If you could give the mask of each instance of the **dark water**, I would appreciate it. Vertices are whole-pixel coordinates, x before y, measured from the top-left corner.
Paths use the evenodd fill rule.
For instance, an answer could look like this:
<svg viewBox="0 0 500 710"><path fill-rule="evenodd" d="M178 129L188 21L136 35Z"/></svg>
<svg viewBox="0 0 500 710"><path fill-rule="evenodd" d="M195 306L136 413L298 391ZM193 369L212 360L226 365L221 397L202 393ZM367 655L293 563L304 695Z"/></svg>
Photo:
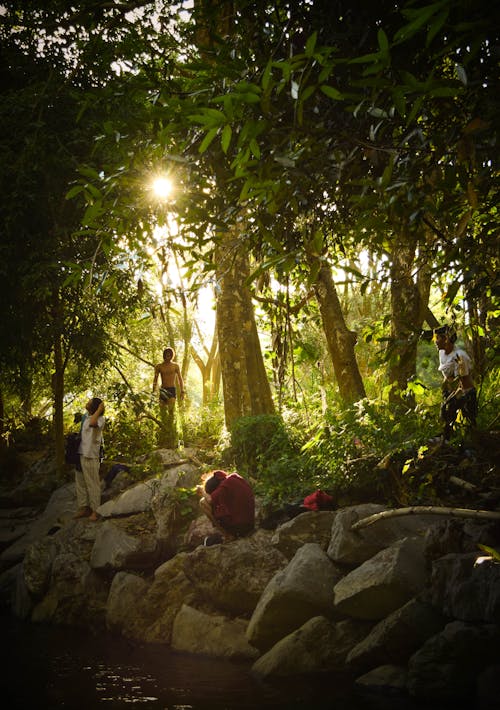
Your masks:
<svg viewBox="0 0 500 710"><path fill-rule="evenodd" d="M341 688L332 678L325 682L289 683L280 689L260 684L250 675L250 664L230 662L173 652L167 648L133 643L123 639L105 635L96 636L76 629L30 624L9 617L2 619L2 645L4 653L1 668L1 690L2 706L8 710L18 708L38 710L58 708L79 709L107 708L111 710L137 708L171 710L248 710L252 709L299 710L411 710L420 708L402 700L357 695L352 689Z"/></svg>

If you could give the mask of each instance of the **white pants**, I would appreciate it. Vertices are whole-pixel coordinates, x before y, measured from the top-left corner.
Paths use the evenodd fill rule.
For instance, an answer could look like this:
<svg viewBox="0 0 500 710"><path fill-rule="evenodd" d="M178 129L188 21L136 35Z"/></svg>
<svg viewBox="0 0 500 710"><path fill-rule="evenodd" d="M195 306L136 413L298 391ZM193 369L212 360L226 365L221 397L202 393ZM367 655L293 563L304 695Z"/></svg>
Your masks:
<svg viewBox="0 0 500 710"><path fill-rule="evenodd" d="M76 471L75 475L75 479L77 502L78 508L90 507L92 511L96 511L100 504L101 498L101 490L99 474L100 464L99 459L88 458L81 455L80 459L82 471Z"/></svg>

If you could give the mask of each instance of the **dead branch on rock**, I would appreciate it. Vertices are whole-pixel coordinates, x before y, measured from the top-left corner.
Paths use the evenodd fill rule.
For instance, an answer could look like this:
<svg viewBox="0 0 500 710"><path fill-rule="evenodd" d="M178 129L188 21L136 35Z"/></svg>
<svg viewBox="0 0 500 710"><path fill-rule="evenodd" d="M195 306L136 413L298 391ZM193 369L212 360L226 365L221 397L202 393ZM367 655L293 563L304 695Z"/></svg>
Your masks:
<svg viewBox="0 0 500 710"><path fill-rule="evenodd" d="M447 507L429 506L413 506L409 507L382 511L362 519L351 526L352 531L358 530L366 527L380 520L407 515L425 515L429 514L436 515L446 515L454 517L500 520L500 512Z"/></svg>

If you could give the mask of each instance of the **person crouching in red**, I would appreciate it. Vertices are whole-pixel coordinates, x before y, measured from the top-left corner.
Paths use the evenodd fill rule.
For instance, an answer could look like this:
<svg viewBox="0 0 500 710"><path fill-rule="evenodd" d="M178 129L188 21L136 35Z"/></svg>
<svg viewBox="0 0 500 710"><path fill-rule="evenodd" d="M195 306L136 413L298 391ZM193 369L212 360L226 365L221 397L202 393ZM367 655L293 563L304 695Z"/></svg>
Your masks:
<svg viewBox="0 0 500 710"><path fill-rule="evenodd" d="M200 508L221 533L225 542L249 534L254 530L255 522L255 499L251 486L243 477L236 473L227 473L221 470L214 470L205 482L204 495L200 501Z"/></svg>

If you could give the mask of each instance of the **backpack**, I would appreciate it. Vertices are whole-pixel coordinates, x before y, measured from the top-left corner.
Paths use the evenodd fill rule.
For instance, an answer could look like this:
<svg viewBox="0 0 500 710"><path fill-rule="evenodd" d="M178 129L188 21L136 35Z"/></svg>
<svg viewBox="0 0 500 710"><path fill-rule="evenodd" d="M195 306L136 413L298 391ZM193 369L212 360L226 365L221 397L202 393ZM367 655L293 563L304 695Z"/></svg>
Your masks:
<svg viewBox="0 0 500 710"><path fill-rule="evenodd" d="M74 465L79 465L80 461L80 455L78 451L81 441L81 437L80 433L72 432L66 436L65 443L65 459L66 463Z"/></svg>

